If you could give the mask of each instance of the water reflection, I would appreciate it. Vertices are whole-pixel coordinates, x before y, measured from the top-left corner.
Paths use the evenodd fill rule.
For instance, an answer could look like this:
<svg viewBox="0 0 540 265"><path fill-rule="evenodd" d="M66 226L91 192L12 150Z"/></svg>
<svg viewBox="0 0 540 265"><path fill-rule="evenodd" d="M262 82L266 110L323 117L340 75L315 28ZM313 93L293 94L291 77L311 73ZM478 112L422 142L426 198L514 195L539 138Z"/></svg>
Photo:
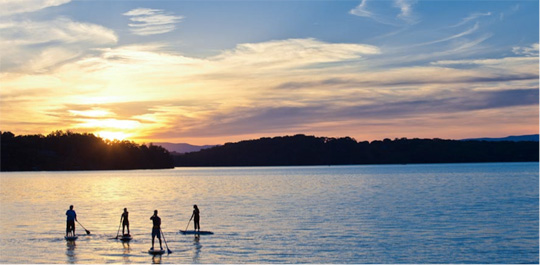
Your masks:
<svg viewBox="0 0 540 265"><path fill-rule="evenodd" d="M152 258L152 264L161 264L162 256L163 255L159 254L157 255L153 255Z"/></svg>
<svg viewBox="0 0 540 265"><path fill-rule="evenodd" d="M67 263L71 263L72 264L77 262L76 251L75 253L76 245L75 241L67 241L66 246L67 246L66 253L67 259Z"/></svg>
<svg viewBox="0 0 540 265"><path fill-rule="evenodd" d="M130 260L130 255L131 250L129 242L122 242L123 250L123 259L124 263L131 263Z"/></svg>
<svg viewBox="0 0 540 265"><path fill-rule="evenodd" d="M200 250L202 247L202 245L200 243L200 235L198 235L196 234L193 242L194 248L193 263L199 263Z"/></svg>

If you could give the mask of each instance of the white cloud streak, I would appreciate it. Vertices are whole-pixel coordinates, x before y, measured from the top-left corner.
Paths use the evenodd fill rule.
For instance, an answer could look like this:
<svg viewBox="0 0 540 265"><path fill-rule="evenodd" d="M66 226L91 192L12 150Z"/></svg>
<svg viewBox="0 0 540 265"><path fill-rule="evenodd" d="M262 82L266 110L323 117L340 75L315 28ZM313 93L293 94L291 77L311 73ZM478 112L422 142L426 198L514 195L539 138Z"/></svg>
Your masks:
<svg viewBox="0 0 540 265"><path fill-rule="evenodd" d="M335 44L322 42L315 39L310 38L308 39L293 39L272 41L261 43L254 43L240 44L233 50L226 51L211 59L223 62L231 66L247 64L260 67L255 69L262 69L305 66L311 64L346 61L347 60L358 59L365 55L371 55L381 53L377 47L369 45L339 43Z"/></svg>
<svg viewBox="0 0 540 265"><path fill-rule="evenodd" d="M349 12L349 13L357 16L366 17L372 17L373 15L373 13L367 10L367 5L366 7L367 1L368 0L362 0L360 4Z"/></svg>
<svg viewBox="0 0 540 265"><path fill-rule="evenodd" d="M86 53L92 48L116 44L118 40L117 35L111 30L99 25L79 22L66 18L61 17L53 20L45 21L30 21L32 20L0 22L0 48L3 52L2 57L2 71L21 70L21 69L40 72L45 70L58 64L75 58Z"/></svg>
<svg viewBox="0 0 540 265"><path fill-rule="evenodd" d="M445 38L433 41L422 43L420 43L413 46L419 46L430 45L438 43L445 42L459 38L469 35L470 35L475 32L479 29L479 25L477 22L474 26L462 32L449 36Z"/></svg>
<svg viewBox="0 0 540 265"><path fill-rule="evenodd" d="M381 13L376 13L368 10L368 0L362 0L360 4L353 9L349 11L350 14L362 17L366 17L371 19L379 23L395 26L403 26L403 21L407 25L415 24L419 22L419 19L414 15L413 6L417 1L411 0L394 0L392 7L397 8L401 11L397 16L393 17L393 16ZM387 13L391 13L389 10Z"/></svg>
<svg viewBox="0 0 540 265"><path fill-rule="evenodd" d="M406 0L395 0L394 5L400 9L400 13L397 17L405 21L409 24L413 24L417 23L417 19L414 14L412 6L416 3L416 1Z"/></svg>
<svg viewBox="0 0 540 265"><path fill-rule="evenodd" d="M468 22L476 20L479 18L487 16L491 16L492 14L491 12L488 12L484 13L474 13L463 19L462 20L462 21L454 25L450 26L449 27L449 28L458 27L468 23Z"/></svg>
<svg viewBox="0 0 540 265"><path fill-rule="evenodd" d="M143 36L153 35L167 33L176 30L176 24L182 21L183 16L176 16L171 14L167 14L164 10L156 9L142 8L138 8L127 12L122 15L130 17L130 20L135 23L130 23L129 25L133 34Z"/></svg>
<svg viewBox="0 0 540 265"><path fill-rule="evenodd" d="M539 43L535 43L528 47L513 47L512 51L516 54L519 55L523 55L533 57L538 57L539 55Z"/></svg>
<svg viewBox="0 0 540 265"><path fill-rule="evenodd" d="M50 7L62 5L70 2L72 0L0 0L0 17L10 16L13 15L23 13L33 12Z"/></svg>

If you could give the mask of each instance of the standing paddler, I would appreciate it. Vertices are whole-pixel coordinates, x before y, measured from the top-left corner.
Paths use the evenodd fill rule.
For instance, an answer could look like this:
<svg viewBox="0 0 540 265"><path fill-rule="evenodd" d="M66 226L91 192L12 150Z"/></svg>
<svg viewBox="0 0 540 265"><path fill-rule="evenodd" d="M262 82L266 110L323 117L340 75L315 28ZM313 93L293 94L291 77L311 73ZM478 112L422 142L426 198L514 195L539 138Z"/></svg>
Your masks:
<svg viewBox="0 0 540 265"><path fill-rule="evenodd" d="M127 228L128 233L127 236L131 235L130 234L129 223L129 218L128 220L129 211L128 213L127 208L124 208L124 211L121 216L122 222L122 227L123 235L126 236L125 231L126 226Z"/></svg>
<svg viewBox="0 0 540 265"><path fill-rule="evenodd" d="M69 208L70 209L66 211L67 220L66 227L66 237L68 237L71 231L71 236L75 236L75 221L77 220L77 216L75 211L73 209L73 205L70 205Z"/></svg>
<svg viewBox="0 0 540 265"><path fill-rule="evenodd" d="M194 231L196 231L200 232L200 212L196 204L192 207L194 208L193 213L190 219L190 222L193 218L194 224Z"/></svg>
<svg viewBox="0 0 540 265"><path fill-rule="evenodd" d="M160 245L160 249L163 250L162 246L161 233L161 227L160 229L161 222L161 218L156 214L158 214L158 210L155 210L154 213L150 218L153 222L152 235L152 246L151 250L154 250L154 245L155 237L157 236L159 240Z"/></svg>

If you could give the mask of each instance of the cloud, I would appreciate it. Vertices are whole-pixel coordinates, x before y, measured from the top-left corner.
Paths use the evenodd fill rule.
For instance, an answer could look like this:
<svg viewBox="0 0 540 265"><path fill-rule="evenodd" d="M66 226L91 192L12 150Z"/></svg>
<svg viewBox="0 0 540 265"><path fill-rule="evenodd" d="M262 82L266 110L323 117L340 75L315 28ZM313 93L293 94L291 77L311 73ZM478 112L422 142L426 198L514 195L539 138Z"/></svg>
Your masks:
<svg viewBox="0 0 540 265"><path fill-rule="evenodd" d="M482 13L476 12L478 13L473 13L471 14L467 17L463 19L462 20L462 21L454 25L449 26L449 28L456 27L466 24L470 21L476 20L481 17L487 16L491 16L493 14L490 12Z"/></svg>
<svg viewBox="0 0 540 265"><path fill-rule="evenodd" d="M122 15L130 17L130 20L135 23L130 23L129 25L133 34L143 36L161 34L165 33L170 32L176 29L176 24L183 20L184 16L177 16L170 14L165 13L165 11L160 9L138 8L127 12Z"/></svg>
<svg viewBox="0 0 540 265"><path fill-rule="evenodd" d="M45 71L60 64L79 57L88 53L89 49L99 47L116 44L119 39L113 31L99 25L74 21L68 18L60 17L53 20L43 21L33 21L29 20L0 22L0 48L3 52L2 57L2 71L19 71L23 69L26 71Z"/></svg>
<svg viewBox="0 0 540 265"><path fill-rule="evenodd" d="M248 65L260 67L261 70L267 70L271 68L286 68L306 66L314 64L337 62L358 59L366 55L375 55L380 53L379 48L375 46L362 44L332 43L323 42L312 38L306 39L296 39L278 40L259 43L249 43L237 45L235 49L222 52L221 54L209 59L231 66L244 66ZM257 70L252 68L253 72Z"/></svg>
<svg viewBox="0 0 540 265"><path fill-rule="evenodd" d="M4 17L22 13L34 12L45 8L57 6L65 4L70 2L72 0L2 0L0 3L0 10L3 10L0 13L0 17Z"/></svg>
<svg viewBox="0 0 540 265"><path fill-rule="evenodd" d="M489 109L497 109L511 107L537 105L539 93L537 88L529 89L516 89L493 91L471 91L463 88L459 93L448 94L443 92L424 96L413 100L391 101L383 105L379 104L372 104L348 107L338 111L339 116L346 116L351 117L358 116L374 118L383 118L386 116L398 117L427 114L465 112Z"/></svg>
<svg viewBox="0 0 540 265"><path fill-rule="evenodd" d="M475 32L479 29L479 25L477 22L473 27L462 32L437 40L423 43L420 43L412 46L419 46L430 45L438 43L445 42L459 38L469 35L470 35Z"/></svg>
<svg viewBox="0 0 540 265"><path fill-rule="evenodd" d="M68 18L60 17L53 20L45 21L29 21L31 20L3 22L0 25L0 33L3 42L15 45L29 45L56 44L89 43L101 45L102 44L112 44L116 43L118 39L114 31L95 24L85 23L74 21Z"/></svg>
<svg viewBox="0 0 540 265"><path fill-rule="evenodd" d="M520 10L520 6L521 5L517 4L513 6L512 6L509 10L505 12L501 12L499 15L499 19L502 21L503 20L507 17L511 16L518 12Z"/></svg>
<svg viewBox="0 0 540 265"><path fill-rule="evenodd" d="M417 1L405 0L395 0L394 5L400 9L400 13L397 17L405 21L409 24L414 24L418 22L413 12L413 8L412 7L416 2Z"/></svg>
<svg viewBox="0 0 540 265"><path fill-rule="evenodd" d="M349 13L357 16L366 17L372 17L373 15L373 13L367 10L367 1L369 0L362 0L360 4L356 7L353 9L349 11Z"/></svg>
<svg viewBox="0 0 540 265"><path fill-rule="evenodd" d="M513 53L518 55L522 55L532 57L538 57L539 55L539 43L534 43L536 44L533 44L529 47L513 47L512 50Z"/></svg>
<svg viewBox="0 0 540 265"><path fill-rule="evenodd" d="M471 91L463 88L459 93L448 94L443 91L413 99L396 99L383 102L359 103L352 105L331 105L324 102L316 102L312 104L303 106L264 106L240 107L225 113L215 115L197 126L187 129L177 129L175 134L185 137L213 137L227 135L258 134L270 135L274 134L283 135L285 131L289 133L302 132L308 129L313 130L315 126L320 126L326 124L334 124L339 126L361 120L365 123L381 124L386 122L388 127L394 127L399 119L410 119L416 117L437 116L441 117L453 114L468 113L487 110L516 107L525 107L538 105L538 99L539 93L537 88L531 89L516 89L497 91Z"/></svg>
<svg viewBox="0 0 540 265"><path fill-rule="evenodd" d="M394 0L391 7L396 8L400 10L399 14L393 16L393 10L389 9L389 5L384 12L375 12L368 10L368 0L362 0L360 4L353 9L349 11L350 14L362 17L366 17L371 19L379 23L395 26L403 26L403 21L407 25L415 24L420 21L414 13L413 6L416 2L415 0Z"/></svg>
<svg viewBox="0 0 540 265"><path fill-rule="evenodd" d="M442 123L443 116L460 116L452 122L462 122L466 120L504 122L498 118L522 108L521 120L537 116L538 62L535 57L514 57L474 60L439 60L428 53L429 62L422 64L416 63L417 57L408 49L401 54L386 55L385 51L371 45L344 43L331 43L309 38L277 40L257 43L244 43L214 56L198 58L165 51L167 47L159 43L95 49L95 53L68 62L50 74L5 73L1 75L3 88L0 92L2 120L4 126L20 126L20 121L10 118L9 113L20 113L31 120L44 122L34 126L47 132L58 128L85 131L92 129L103 131L121 129L125 133L139 136L133 140L193 141L197 143L221 143L226 140L292 133L310 133L319 134L336 130L356 136L358 132L375 134L384 128L399 128L396 136L407 136L400 133L408 130L414 134L414 122L422 121L423 126L440 126L439 132L448 129ZM405 63L394 65L397 55ZM368 128L360 130L363 124L374 124Z"/></svg>

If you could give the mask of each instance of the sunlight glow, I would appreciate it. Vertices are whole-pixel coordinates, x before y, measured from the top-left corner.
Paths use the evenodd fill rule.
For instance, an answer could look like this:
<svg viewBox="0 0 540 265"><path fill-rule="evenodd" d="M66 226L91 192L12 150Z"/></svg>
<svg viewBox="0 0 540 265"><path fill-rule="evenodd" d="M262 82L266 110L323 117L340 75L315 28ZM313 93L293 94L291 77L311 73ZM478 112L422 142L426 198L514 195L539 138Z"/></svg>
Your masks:
<svg viewBox="0 0 540 265"><path fill-rule="evenodd" d="M121 140L119 141L125 140L131 137L131 134L130 134L122 132L101 131L96 133L97 136L106 140L111 140L109 141L117 140Z"/></svg>
<svg viewBox="0 0 540 265"><path fill-rule="evenodd" d="M81 124L78 124L78 127L85 128L103 128L126 129L133 129L137 128L141 125L138 121L130 120L105 119L102 120L94 119L80 119Z"/></svg>
<svg viewBox="0 0 540 265"><path fill-rule="evenodd" d="M110 111L99 109L94 109L92 110L81 111L75 110L69 110L70 113L76 116L93 117L105 117L111 115L112 113L108 112Z"/></svg>

